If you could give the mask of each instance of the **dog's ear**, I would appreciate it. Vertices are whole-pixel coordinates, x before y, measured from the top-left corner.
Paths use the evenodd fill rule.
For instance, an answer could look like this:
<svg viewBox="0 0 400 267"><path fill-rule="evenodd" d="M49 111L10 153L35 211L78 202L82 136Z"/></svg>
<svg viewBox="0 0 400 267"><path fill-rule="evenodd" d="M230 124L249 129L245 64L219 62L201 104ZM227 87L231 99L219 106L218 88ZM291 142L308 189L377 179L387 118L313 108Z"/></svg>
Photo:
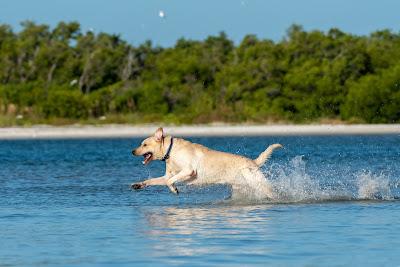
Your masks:
<svg viewBox="0 0 400 267"><path fill-rule="evenodd" d="M162 140L165 136L163 131L163 127L162 129L161 127L157 129L154 135L154 136L158 142L161 142Z"/></svg>

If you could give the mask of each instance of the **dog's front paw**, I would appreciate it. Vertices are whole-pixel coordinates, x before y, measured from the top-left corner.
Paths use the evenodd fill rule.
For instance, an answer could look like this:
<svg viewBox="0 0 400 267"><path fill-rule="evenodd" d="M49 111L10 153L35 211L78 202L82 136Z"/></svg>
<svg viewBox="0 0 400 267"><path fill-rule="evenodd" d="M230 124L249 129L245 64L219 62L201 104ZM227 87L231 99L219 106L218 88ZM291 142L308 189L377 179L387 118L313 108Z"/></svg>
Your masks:
<svg viewBox="0 0 400 267"><path fill-rule="evenodd" d="M171 192L177 195L179 194L179 192L176 186L174 185L168 185L169 188Z"/></svg>
<svg viewBox="0 0 400 267"><path fill-rule="evenodd" d="M177 195L179 194L179 192L177 188L178 187L174 187L173 191L172 192Z"/></svg>
<svg viewBox="0 0 400 267"><path fill-rule="evenodd" d="M131 185L131 188L135 190L143 189L145 186L145 184L143 183L135 183Z"/></svg>

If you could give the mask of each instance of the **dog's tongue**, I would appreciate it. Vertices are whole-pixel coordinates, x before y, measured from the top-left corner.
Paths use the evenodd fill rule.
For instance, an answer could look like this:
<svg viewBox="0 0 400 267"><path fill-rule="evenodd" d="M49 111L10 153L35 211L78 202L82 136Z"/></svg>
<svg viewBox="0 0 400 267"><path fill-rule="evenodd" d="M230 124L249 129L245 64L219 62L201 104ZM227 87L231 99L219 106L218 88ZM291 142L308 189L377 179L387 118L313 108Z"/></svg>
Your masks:
<svg viewBox="0 0 400 267"><path fill-rule="evenodd" d="M144 157L144 161L141 162L145 165L148 164L152 156L152 154L146 154Z"/></svg>

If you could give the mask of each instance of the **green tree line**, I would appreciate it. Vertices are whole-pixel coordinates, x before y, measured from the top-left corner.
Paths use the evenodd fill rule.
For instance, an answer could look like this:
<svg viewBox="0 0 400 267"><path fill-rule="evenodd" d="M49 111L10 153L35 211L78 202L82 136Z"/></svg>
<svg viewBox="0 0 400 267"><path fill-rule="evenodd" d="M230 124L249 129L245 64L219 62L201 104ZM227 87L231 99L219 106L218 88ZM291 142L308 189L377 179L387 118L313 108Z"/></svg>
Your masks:
<svg viewBox="0 0 400 267"><path fill-rule="evenodd" d="M334 28L326 32L318 31L306 31L299 25L291 25L282 41L276 42L251 35L244 37L240 44L235 45L223 32L216 36L211 36L202 41L179 39L173 47L164 48L155 46L149 41L135 47L115 34L83 32L78 22L61 22L54 28L28 21L22 23L22 29L17 33L8 25L0 25L0 114L4 117L23 116L26 120L49 121L58 119L77 120L94 120L100 118L126 118L120 121L145 122L201 123L216 121L233 122L268 122L287 121L300 123L329 119L353 122L380 123L391 123L400 122L400 34L387 30L376 31L367 36L358 36L346 33Z"/></svg>

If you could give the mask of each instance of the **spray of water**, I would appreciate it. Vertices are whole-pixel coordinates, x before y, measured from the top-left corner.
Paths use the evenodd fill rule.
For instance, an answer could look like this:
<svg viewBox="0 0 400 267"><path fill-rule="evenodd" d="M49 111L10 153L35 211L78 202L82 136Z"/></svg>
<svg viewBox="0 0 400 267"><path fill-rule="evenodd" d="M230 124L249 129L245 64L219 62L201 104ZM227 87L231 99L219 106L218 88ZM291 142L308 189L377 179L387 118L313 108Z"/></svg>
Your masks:
<svg viewBox="0 0 400 267"><path fill-rule="evenodd" d="M246 192L246 194L240 194L240 200L236 196L233 201L251 202L255 201L285 203L318 202L327 201L356 200L393 200L394 196L391 191L388 177L382 174L377 175L369 171L363 171L346 175L345 179L337 179L334 186L326 186L320 179L313 177L307 173L306 162L302 156L295 156L286 167L276 164L268 170L264 171L264 173L272 187L274 194L274 199L267 199L263 193L264 188L257 182L252 183L247 180L240 192Z"/></svg>
<svg viewBox="0 0 400 267"><path fill-rule="evenodd" d="M390 188L389 181L388 177L382 174L378 175L374 175L368 171L363 171L357 175L356 183L358 191L358 199L377 199L390 200L394 198Z"/></svg>
<svg viewBox="0 0 400 267"><path fill-rule="evenodd" d="M278 197L276 201L293 202L320 201L351 199L350 194L344 187L336 188L337 189L322 188L318 180L312 178L306 171L306 163L302 156L297 156L291 160L288 168L283 168L277 165L277 177L271 180L272 185ZM266 177L274 178L272 174L267 174Z"/></svg>

